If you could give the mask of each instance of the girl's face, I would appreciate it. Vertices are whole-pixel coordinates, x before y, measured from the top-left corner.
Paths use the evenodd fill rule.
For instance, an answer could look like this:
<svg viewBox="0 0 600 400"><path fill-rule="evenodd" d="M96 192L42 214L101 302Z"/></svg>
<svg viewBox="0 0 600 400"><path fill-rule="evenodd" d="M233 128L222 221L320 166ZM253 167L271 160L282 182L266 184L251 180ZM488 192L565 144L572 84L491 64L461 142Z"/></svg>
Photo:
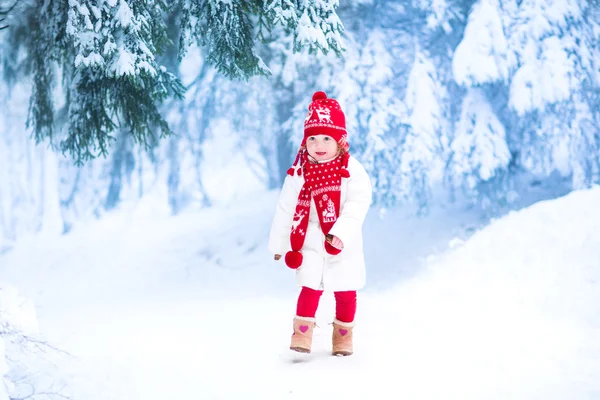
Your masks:
<svg viewBox="0 0 600 400"><path fill-rule="evenodd" d="M332 137L325 135L317 135L309 136L306 141L306 147L309 154L313 158L318 161L322 161L331 159L335 157L338 153L338 144Z"/></svg>

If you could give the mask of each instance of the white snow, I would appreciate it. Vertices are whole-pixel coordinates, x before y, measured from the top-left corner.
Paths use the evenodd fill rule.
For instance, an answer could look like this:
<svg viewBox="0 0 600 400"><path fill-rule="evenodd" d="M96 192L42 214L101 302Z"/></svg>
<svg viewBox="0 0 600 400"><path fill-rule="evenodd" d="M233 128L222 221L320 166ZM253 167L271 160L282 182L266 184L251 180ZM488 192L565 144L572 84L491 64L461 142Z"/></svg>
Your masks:
<svg viewBox="0 0 600 400"><path fill-rule="evenodd" d="M507 39L504 35L500 5L498 0L480 0L473 7L472 11L469 15L468 23L465 29L464 38L455 50L452 67L454 78L458 84L472 86L484 83L490 83L507 80L509 74L508 51Z"/></svg>
<svg viewBox="0 0 600 400"><path fill-rule="evenodd" d="M434 29L441 25L442 25L445 31L451 31L447 23L447 15L449 11L449 3L445 0L418 0L415 4L421 9L429 11L430 13L427 17L427 25L429 29Z"/></svg>
<svg viewBox="0 0 600 400"><path fill-rule="evenodd" d="M543 40L541 47L542 54L541 61L533 59L532 63L527 63L516 72L511 83L511 89L510 105L521 115L536 109L544 110L547 105L568 99L572 90L578 83L575 77L575 65L561 40L555 36Z"/></svg>
<svg viewBox="0 0 600 400"><path fill-rule="evenodd" d="M100 66L104 65L105 60L100 54L93 52L86 56L84 56L80 53L76 56L75 61L75 66L79 68L79 67L83 66L87 67L94 66Z"/></svg>
<svg viewBox="0 0 600 400"><path fill-rule="evenodd" d="M111 66L111 72L116 76L130 75L134 75L136 71L136 55L132 53L127 49L123 47L119 46L118 49L118 54L115 59L114 63Z"/></svg>
<svg viewBox="0 0 600 400"><path fill-rule="evenodd" d="M568 100L571 92L576 91L580 84L578 77L587 63L587 40L581 38L578 28L571 27L582 22L582 9L586 7L585 3L574 0L556 1L527 0L520 4L507 28L509 46L514 55L509 57L518 64L510 83L510 106L521 116L535 110L545 111L547 107L558 102Z"/></svg>
<svg viewBox="0 0 600 400"><path fill-rule="evenodd" d="M118 27L119 25L125 29L134 23L134 15L132 11L126 1L121 0L117 11L115 15L115 19Z"/></svg>
<svg viewBox="0 0 600 400"><path fill-rule="evenodd" d="M308 10L305 9L302 15L298 21L297 37L297 41L302 45L326 48L328 47L324 32L322 31L320 27L315 27L308 14Z"/></svg>
<svg viewBox="0 0 600 400"><path fill-rule="evenodd" d="M55 355L56 372L65 386L62 393L77 399L153 399L176 398L229 399L331 398L484 399L591 399L600 397L600 255L600 187L539 203L496 220L467 239L466 233L476 227L479 216L473 211L439 210L426 219L410 218L398 210L390 210L382 221L374 208L365 225L366 256L369 266L369 286L360 293L354 356L340 359L329 355L333 303L331 294L324 296L319 313L313 354L301 355L287 351L297 292L292 274L281 262L272 261L265 244L277 193L259 194L246 199L246 207L225 206L171 217L142 218L133 213L109 214L102 220L75 229L68 236L23 239L10 253L0 256L0 280L19 289L20 294L35 300L42 337L73 356Z"/></svg>

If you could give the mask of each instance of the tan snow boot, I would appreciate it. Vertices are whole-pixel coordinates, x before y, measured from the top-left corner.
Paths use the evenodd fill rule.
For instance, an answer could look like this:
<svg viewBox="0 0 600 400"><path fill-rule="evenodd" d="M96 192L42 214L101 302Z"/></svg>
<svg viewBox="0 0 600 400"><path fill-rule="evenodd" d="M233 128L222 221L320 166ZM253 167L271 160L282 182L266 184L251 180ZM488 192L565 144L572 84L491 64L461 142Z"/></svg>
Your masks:
<svg viewBox="0 0 600 400"><path fill-rule="evenodd" d="M348 356L353 354L353 344L352 340L354 323L346 323L335 319L333 323L333 328L332 343L333 347L332 354L335 355Z"/></svg>
<svg viewBox="0 0 600 400"><path fill-rule="evenodd" d="M291 342L290 349L298 352L307 353L311 353L312 338L313 334L313 330L316 324L315 318L309 318L295 316L293 326L294 332L291 338Z"/></svg>

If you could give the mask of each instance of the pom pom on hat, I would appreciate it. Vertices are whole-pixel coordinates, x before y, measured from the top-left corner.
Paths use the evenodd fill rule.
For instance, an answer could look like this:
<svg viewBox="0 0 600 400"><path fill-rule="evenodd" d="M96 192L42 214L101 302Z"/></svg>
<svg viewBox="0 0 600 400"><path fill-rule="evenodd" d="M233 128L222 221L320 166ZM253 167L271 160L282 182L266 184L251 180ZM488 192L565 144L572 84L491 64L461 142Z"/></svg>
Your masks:
<svg viewBox="0 0 600 400"><path fill-rule="evenodd" d="M319 100L326 99L327 97L326 93L322 91L318 91L313 94L312 99L313 102L317 100Z"/></svg>
<svg viewBox="0 0 600 400"><path fill-rule="evenodd" d="M302 263L303 259L303 254L298 251L291 250L293 251L288 251L285 256L285 262L288 267L292 269L296 269L300 267Z"/></svg>

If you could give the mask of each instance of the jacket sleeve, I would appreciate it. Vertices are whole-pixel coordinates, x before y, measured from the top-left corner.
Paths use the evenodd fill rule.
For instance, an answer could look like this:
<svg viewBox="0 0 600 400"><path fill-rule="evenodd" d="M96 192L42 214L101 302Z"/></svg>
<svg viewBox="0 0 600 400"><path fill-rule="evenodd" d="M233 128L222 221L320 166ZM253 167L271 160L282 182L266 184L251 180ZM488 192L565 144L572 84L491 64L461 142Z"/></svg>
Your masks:
<svg viewBox="0 0 600 400"><path fill-rule="evenodd" d="M340 214L329 233L339 238L343 242L344 246L352 246L357 239L361 236L363 223L372 201L372 187L370 179L367 173L360 163L356 162L355 167L350 171L351 175L348 181L346 198L344 203L340 207Z"/></svg>
<svg viewBox="0 0 600 400"><path fill-rule="evenodd" d="M290 234L299 191L293 177L288 175L285 179L279 198L274 217L272 223L269 238L268 249L273 254L277 254L284 255L290 247Z"/></svg>

